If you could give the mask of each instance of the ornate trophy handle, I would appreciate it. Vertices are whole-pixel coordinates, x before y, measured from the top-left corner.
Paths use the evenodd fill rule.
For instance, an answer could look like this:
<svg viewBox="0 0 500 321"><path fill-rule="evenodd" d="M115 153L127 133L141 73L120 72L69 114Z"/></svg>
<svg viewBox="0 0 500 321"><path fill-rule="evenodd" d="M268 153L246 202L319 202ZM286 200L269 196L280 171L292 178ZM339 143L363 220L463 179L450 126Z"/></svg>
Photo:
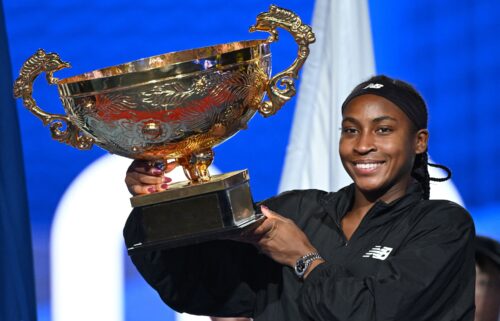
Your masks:
<svg viewBox="0 0 500 321"><path fill-rule="evenodd" d="M278 33L276 28L280 27L291 33L299 47L298 52L298 56L289 68L279 73L272 77L267 86L267 95L270 100L262 102L259 107L259 112L265 117L273 115L289 100L296 94L295 79L298 79L298 73L307 58L309 54L309 44L315 42L315 36L310 26L303 24L299 16L288 10L271 5L269 11L258 15L256 24L250 28L250 32L259 31L265 31L271 34L267 40L269 43L278 40Z"/></svg>
<svg viewBox="0 0 500 321"><path fill-rule="evenodd" d="M46 53L43 49L39 49L36 53L29 58L22 66L19 75L14 84L14 98L22 98L24 106L43 122L44 125L50 125L51 134L53 139L65 143L82 150L90 149L94 143L94 139L84 135L78 127L65 115L53 114L43 111L36 103L32 95L34 80L44 71L49 84L56 84L58 79L53 77L54 72L67 67L70 67L69 63L62 61L57 53Z"/></svg>

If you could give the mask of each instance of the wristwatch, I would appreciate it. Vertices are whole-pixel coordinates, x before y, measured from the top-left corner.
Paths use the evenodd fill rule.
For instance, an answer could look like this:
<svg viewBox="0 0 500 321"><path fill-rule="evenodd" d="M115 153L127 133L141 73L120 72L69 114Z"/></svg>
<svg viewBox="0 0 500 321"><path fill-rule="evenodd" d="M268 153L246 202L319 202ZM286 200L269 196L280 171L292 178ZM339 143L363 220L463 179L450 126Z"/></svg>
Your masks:
<svg viewBox="0 0 500 321"><path fill-rule="evenodd" d="M316 252L311 252L299 258L296 262L294 268L295 273L298 278L302 279L307 269L313 261L323 258Z"/></svg>

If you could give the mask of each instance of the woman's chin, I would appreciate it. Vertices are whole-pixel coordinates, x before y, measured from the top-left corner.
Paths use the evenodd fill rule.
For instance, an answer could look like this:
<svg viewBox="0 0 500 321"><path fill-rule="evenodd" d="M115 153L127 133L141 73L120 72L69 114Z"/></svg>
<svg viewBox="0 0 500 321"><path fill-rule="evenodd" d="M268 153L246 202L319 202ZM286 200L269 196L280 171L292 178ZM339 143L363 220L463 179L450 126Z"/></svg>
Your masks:
<svg viewBox="0 0 500 321"><path fill-rule="evenodd" d="M380 182L377 180L371 180L363 179L361 180L355 180L355 184L357 189L361 191L363 193L371 194L375 194L383 190L384 185Z"/></svg>

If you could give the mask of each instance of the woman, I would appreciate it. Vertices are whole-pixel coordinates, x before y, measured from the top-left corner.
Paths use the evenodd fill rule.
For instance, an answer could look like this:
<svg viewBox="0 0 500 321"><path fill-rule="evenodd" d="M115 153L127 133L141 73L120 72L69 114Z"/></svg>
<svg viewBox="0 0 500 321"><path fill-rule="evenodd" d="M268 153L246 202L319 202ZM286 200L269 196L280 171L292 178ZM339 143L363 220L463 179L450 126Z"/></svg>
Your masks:
<svg viewBox="0 0 500 321"><path fill-rule="evenodd" d="M474 320L474 225L468 213L458 205L448 201L429 200L429 177L427 169L427 111L423 99L409 84L383 76L376 76L357 86L342 105L343 117L339 150L343 166L355 183L334 193L316 190L290 191L262 202L261 207L266 218L260 226L240 237L237 241L218 241L165 251L160 251L131 257L136 266L146 280L157 290L164 301L174 309L196 314L223 316L244 316L262 320ZM161 174L136 161L130 167L126 180L129 190L135 194L163 188ZM132 212L124 231L126 242L134 238L134 216Z"/></svg>

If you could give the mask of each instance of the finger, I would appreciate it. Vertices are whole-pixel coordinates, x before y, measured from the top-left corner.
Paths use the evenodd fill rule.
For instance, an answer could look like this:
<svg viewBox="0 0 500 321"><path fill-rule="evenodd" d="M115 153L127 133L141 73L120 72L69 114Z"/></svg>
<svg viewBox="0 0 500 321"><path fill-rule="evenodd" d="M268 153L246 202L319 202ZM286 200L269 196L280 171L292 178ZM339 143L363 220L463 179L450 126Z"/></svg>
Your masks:
<svg viewBox="0 0 500 321"><path fill-rule="evenodd" d="M150 173L153 168L153 167L150 163L150 162L143 160L134 160L127 170L127 173L132 172L136 172L146 174L150 174ZM161 174L161 169L160 172Z"/></svg>
<svg viewBox="0 0 500 321"><path fill-rule="evenodd" d="M165 166L163 162L161 161L154 161L138 160L134 160L129 168L128 167L127 173L131 172L135 172L154 176L159 176L163 175Z"/></svg>
<svg viewBox="0 0 500 321"><path fill-rule="evenodd" d="M269 231L273 229L275 224L276 224L276 220L274 220L266 218L262 224L261 224L250 233L248 234L255 236L261 236L266 235Z"/></svg>
<svg viewBox="0 0 500 321"><path fill-rule="evenodd" d="M271 210L266 206L265 205L261 205L261 208L262 214L268 218L281 219L279 220L284 219L284 217L275 212Z"/></svg>
<svg viewBox="0 0 500 321"><path fill-rule="evenodd" d="M167 183L160 183L158 184L127 184L127 186L131 194L136 195L150 194L166 190L170 187Z"/></svg>
<svg viewBox="0 0 500 321"><path fill-rule="evenodd" d="M129 172L126 176L125 181L127 185L158 185L164 183L168 183L163 176L154 176L147 174L135 172Z"/></svg>
<svg viewBox="0 0 500 321"><path fill-rule="evenodd" d="M154 185L129 185L128 188L130 193L135 196L137 195L141 195L150 194L158 192L157 187Z"/></svg>
<svg viewBox="0 0 500 321"><path fill-rule="evenodd" d="M160 184L156 184L155 187L156 191L163 191L168 189L169 187L168 183L163 182Z"/></svg>
<svg viewBox="0 0 500 321"><path fill-rule="evenodd" d="M278 223L277 221L274 221L274 225L273 223L270 230L266 232L265 237L266 240L267 238L267 241L271 241L274 237L276 235Z"/></svg>

